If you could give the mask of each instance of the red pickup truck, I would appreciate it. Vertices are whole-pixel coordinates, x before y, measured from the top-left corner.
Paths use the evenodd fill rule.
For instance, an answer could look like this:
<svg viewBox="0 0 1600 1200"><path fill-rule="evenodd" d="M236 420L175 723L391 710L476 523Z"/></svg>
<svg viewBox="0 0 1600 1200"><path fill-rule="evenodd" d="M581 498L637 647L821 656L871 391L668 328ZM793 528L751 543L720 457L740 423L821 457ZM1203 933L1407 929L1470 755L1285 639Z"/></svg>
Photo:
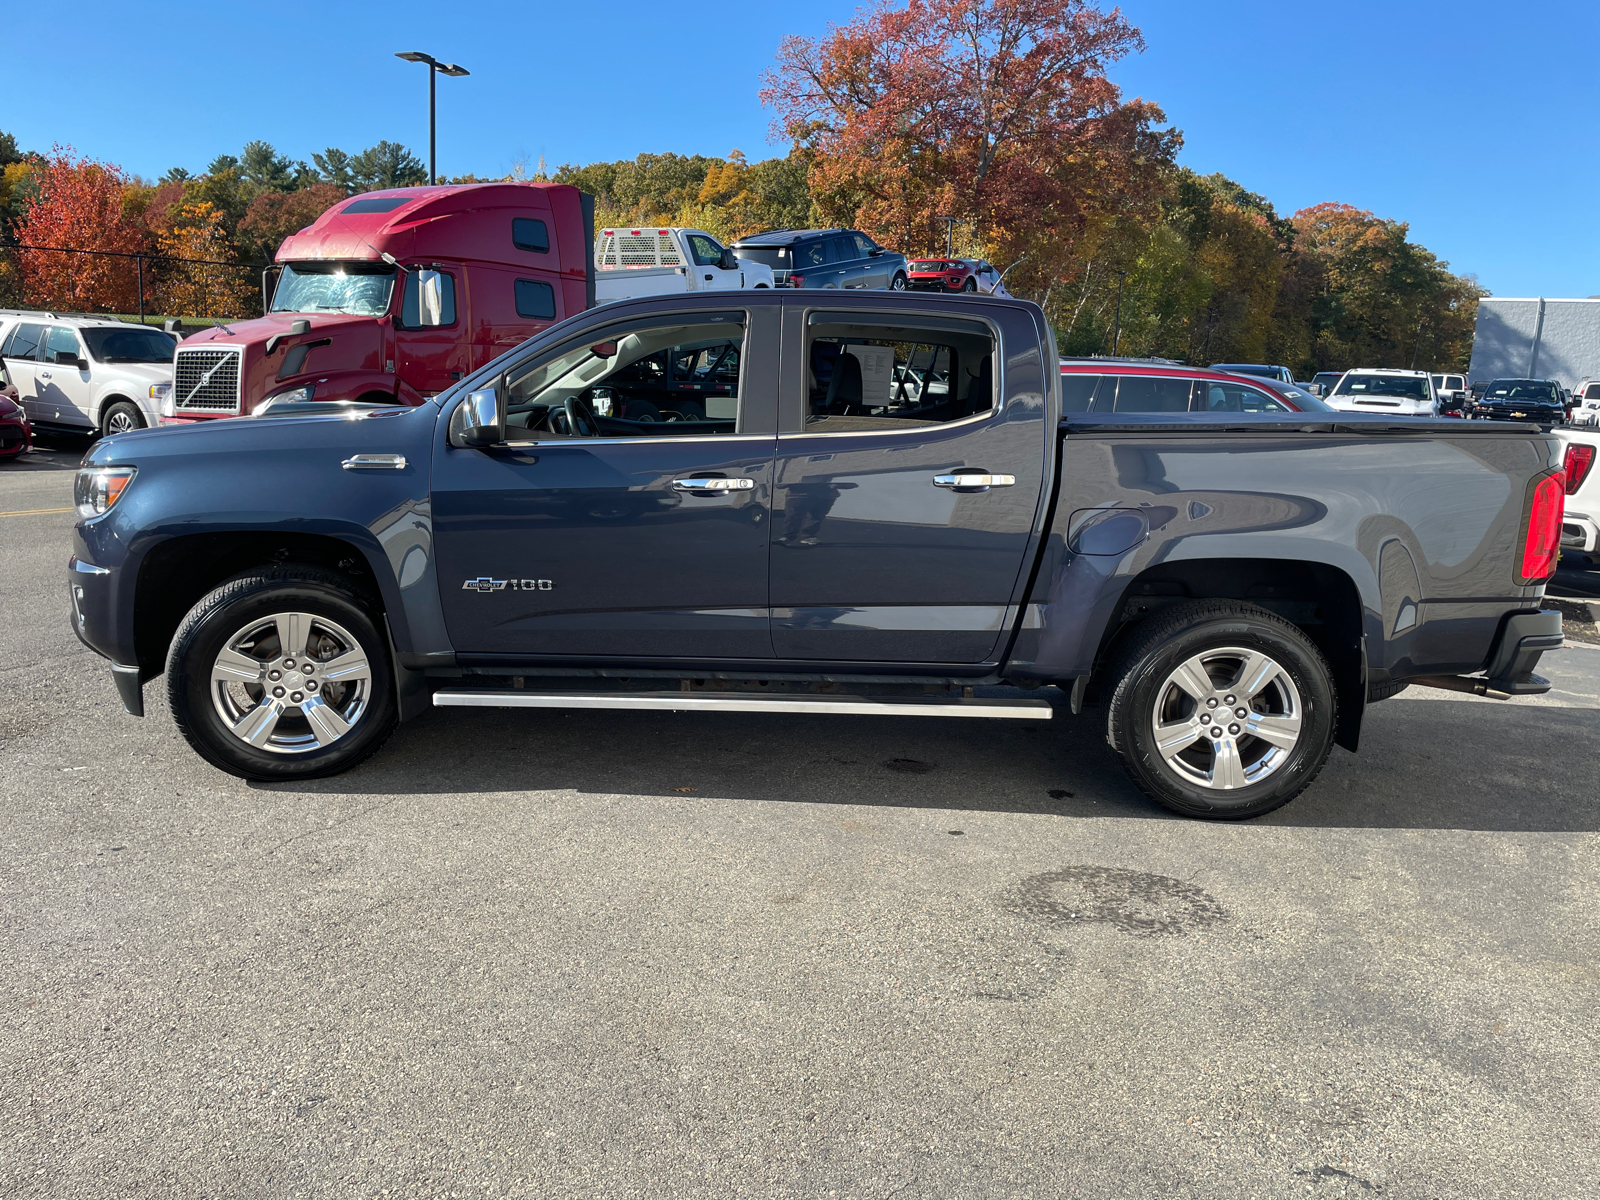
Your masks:
<svg viewBox="0 0 1600 1200"><path fill-rule="evenodd" d="M572 186L543 183L494 183L374 191L345 200L284 241L276 255L277 277L262 318L219 325L183 340L175 351L173 388L162 411L163 424L175 424L256 413L281 403L355 402L416 405L559 320L593 306L593 199Z"/></svg>

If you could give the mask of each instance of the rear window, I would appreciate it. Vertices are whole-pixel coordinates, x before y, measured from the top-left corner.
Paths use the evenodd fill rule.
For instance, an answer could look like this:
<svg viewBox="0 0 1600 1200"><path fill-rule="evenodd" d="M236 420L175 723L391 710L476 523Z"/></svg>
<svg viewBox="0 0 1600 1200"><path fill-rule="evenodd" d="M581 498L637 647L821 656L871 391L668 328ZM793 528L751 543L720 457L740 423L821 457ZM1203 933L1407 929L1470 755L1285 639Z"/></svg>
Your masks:
<svg viewBox="0 0 1600 1200"><path fill-rule="evenodd" d="M737 257L749 260L769 267L775 270L788 270L790 266L789 251L787 247L750 246L734 246Z"/></svg>
<svg viewBox="0 0 1600 1200"><path fill-rule="evenodd" d="M555 315L555 306L553 286L547 282L519 279L515 283L515 299L516 311L520 317L534 319L553 319Z"/></svg>
<svg viewBox="0 0 1600 1200"><path fill-rule="evenodd" d="M1585 399L1600 399L1600 383L1594 383L1588 385L1585 389L1583 395Z"/></svg>
<svg viewBox="0 0 1600 1200"><path fill-rule="evenodd" d="M375 197L357 199L346 205L341 211L341 215L372 213L387 213L408 202L410 197Z"/></svg>
<svg viewBox="0 0 1600 1200"><path fill-rule="evenodd" d="M542 220L527 218L514 218L512 222L513 243L516 249L540 253L547 253L550 247L546 223Z"/></svg>

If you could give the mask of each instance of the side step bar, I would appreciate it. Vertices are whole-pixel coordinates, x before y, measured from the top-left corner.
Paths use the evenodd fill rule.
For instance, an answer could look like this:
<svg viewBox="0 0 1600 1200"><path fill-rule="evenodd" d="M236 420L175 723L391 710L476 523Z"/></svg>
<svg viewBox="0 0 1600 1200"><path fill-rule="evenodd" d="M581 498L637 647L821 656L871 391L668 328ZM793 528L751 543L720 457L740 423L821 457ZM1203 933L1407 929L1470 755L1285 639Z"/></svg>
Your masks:
<svg viewBox="0 0 1600 1200"><path fill-rule="evenodd" d="M1050 720L1054 714L1050 702L1040 699L1003 700L932 697L883 698L815 695L771 695L731 692L716 694L680 692L611 692L597 693L446 689L433 693L434 706L559 708L566 709L639 709L730 712L798 713Z"/></svg>

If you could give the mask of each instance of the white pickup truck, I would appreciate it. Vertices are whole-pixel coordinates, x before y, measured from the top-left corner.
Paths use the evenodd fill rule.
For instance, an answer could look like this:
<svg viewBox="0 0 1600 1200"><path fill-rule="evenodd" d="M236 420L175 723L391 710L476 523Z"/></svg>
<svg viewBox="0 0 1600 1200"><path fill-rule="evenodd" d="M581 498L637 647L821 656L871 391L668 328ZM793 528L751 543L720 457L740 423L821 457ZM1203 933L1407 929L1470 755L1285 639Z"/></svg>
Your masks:
<svg viewBox="0 0 1600 1200"><path fill-rule="evenodd" d="M739 257L704 231L685 228L650 227L602 229L596 239L595 254L596 302L600 304L648 295L774 287L772 267Z"/></svg>

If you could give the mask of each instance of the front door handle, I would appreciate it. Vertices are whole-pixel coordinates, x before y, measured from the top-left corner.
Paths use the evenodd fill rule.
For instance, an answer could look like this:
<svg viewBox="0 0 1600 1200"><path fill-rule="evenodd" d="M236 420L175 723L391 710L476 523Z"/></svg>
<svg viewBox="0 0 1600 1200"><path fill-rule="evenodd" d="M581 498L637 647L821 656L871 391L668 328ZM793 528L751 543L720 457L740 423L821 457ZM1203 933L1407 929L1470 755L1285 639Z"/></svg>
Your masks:
<svg viewBox="0 0 1600 1200"><path fill-rule="evenodd" d="M753 479L741 477L729 478L717 477L715 478L687 478L674 480L672 486L674 490L689 492L723 492L749 490L754 489L755 483Z"/></svg>
<svg viewBox="0 0 1600 1200"><path fill-rule="evenodd" d="M346 470L403 470L407 465L407 460L403 455L391 454L360 453L342 461L341 466Z"/></svg>
<svg viewBox="0 0 1600 1200"><path fill-rule="evenodd" d="M52 379L52 374L47 371L38 371L38 377L44 379Z"/></svg>
<svg viewBox="0 0 1600 1200"><path fill-rule="evenodd" d="M960 490L986 490L991 487L1006 487L1016 485L1015 475L978 473L953 473L933 476L933 484L939 487Z"/></svg>
<svg viewBox="0 0 1600 1200"><path fill-rule="evenodd" d="M714 275L708 274L704 276L705 281L711 282L714 281Z"/></svg>

